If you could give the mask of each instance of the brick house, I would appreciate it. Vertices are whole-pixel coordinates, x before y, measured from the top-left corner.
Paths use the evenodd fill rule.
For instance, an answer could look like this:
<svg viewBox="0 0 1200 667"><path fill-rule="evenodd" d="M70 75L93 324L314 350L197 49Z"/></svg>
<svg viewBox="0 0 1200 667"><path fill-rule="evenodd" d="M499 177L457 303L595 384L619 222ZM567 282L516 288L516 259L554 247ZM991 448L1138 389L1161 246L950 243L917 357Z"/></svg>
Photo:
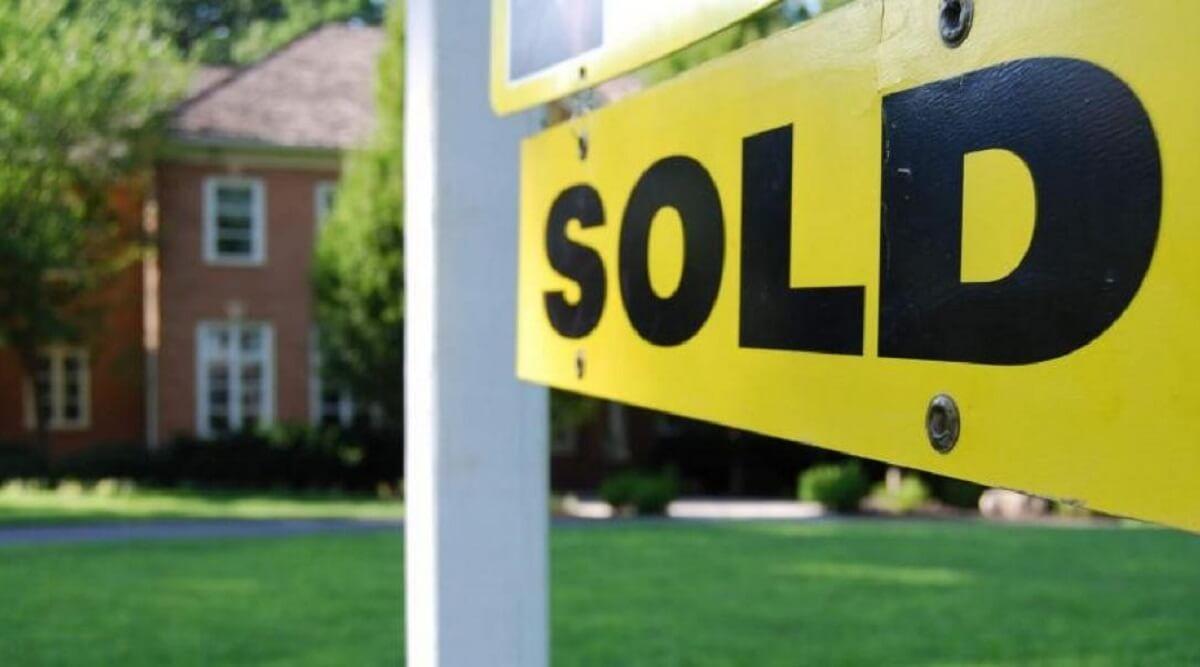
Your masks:
<svg viewBox="0 0 1200 667"><path fill-rule="evenodd" d="M180 435L212 436L238 428L280 422L348 422L358 413L351 398L321 383L310 279L314 243L323 218L331 206L343 152L364 143L373 125L375 65L385 37L379 28L332 24L304 35L259 62L240 69L207 68L198 72L190 95L175 109L168 140L151 171L113 199L124 224L140 225L157 241L156 250L115 282L106 298L105 320L83 345L47 347L37 382L24 380L10 352L0 350L0 442L32 439L32 391L43 391L49 396L52 451L58 456L103 443L145 443L151 447Z"/></svg>

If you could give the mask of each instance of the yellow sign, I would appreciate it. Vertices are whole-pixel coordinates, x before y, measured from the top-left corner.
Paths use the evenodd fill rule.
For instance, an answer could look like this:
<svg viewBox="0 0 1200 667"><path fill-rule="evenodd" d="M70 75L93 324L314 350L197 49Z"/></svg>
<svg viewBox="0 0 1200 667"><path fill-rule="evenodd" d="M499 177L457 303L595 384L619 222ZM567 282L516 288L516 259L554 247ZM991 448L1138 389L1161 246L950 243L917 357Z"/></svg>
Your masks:
<svg viewBox="0 0 1200 667"><path fill-rule="evenodd" d="M505 114L561 98L637 68L691 44L778 0L492 0L491 99L496 113Z"/></svg>
<svg viewBox="0 0 1200 667"><path fill-rule="evenodd" d="M657 88L529 138L522 148L518 373L525 380L726 424L916 468L1063 499L1083 506L1198 530L1200 523L1200 225L1200 45L1200 2L1092 0L978 2L967 38L947 45L938 29L939 0L862 1L713 62Z"/></svg>

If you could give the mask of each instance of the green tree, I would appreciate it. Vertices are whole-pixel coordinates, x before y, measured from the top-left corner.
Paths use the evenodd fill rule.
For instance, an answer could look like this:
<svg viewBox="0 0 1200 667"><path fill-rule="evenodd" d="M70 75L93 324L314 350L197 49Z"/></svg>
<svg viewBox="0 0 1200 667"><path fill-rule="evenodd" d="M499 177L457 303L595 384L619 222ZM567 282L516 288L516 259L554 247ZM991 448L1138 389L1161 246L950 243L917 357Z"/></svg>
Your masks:
<svg viewBox="0 0 1200 667"><path fill-rule="evenodd" d="M244 64L258 59L305 32L327 22L357 20L377 25L382 19L385 0L153 0L149 3L139 0L124 0L128 3L151 6L156 31L169 37L181 51L202 62L213 64Z"/></svg>
<svg viewBox="0 0 1200 667"><path fill-rule="evenodd" d="M379 63L377 86L377 127L369 146L347 156L334 210L318 242L314 275L323 369L329 381L347 388L361 401L381 406L393 425L403 416L403 170L403 69L404 25L402 3L393 3L388 11L386 46Z"/></svg>
<svg viewBox="0 0 1200 667"><path fill-rule="evenodd" d="M0 4L0 298L0 344L14 350L27 377L36 372L39 349L50 342L81 339L87 298L136 251L136 244L122 236L108 201L112 189L145 162L169 104L183 88L186 74L169 42L153 36L147 11L97 0L10 0ZM45 407L35 391L39 444L46 445Z"/></svg>

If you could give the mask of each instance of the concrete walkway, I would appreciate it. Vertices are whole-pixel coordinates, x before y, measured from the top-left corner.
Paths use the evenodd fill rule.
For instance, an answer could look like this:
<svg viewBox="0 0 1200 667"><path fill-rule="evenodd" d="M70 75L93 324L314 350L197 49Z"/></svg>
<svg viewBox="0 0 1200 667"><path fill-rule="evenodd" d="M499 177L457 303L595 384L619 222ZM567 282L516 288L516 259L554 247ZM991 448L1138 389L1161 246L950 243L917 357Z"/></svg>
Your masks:
<svg viewBox="0 0 1200 667"><path fill-rule="evenodd" d="M0 528L0 547L34 544L63 544L88 542L232 538L285 537L315 534L368 532L373 531L401 531L402 521L361 521L338 519L294 520L218 520L156 520L25 526L20 525Z"/></svg>
<svg viewBox="0 0 1200 667"><path fill-rule="evenodd" d="M726 520L791 520L820 518L829 514L819 503L769 499L683 498L671 502L667 509L667 517L675 519ZM567 516L583 519L606 519L613 516L612 508L600 499L582 499L568 495L562 502L562 510Z"/></svg>

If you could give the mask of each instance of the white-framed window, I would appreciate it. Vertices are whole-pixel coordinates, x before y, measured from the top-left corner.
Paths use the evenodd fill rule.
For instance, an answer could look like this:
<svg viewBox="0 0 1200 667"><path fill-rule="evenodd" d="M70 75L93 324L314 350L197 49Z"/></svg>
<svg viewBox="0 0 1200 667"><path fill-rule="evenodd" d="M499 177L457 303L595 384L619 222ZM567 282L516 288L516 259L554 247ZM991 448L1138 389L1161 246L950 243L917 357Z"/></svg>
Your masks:
<svg viewBox="0 0 1200 667"><path fill-rule="evenodd" d="M313 326L310 343L310 420L314 426L334 426L345 428L367 425L378 426L382 423L382 412L355 400L353 393L328 381L323 375L319 342L319 331Z"/></svg>
<svg viewBox="0 0 1200 667"><path fill-rule="evenodd" d="M48 428L52 430L83 430L90 427L90 384L89 355L87 351L79 347L57 346L47 348L39 353L35 377L26 385L25 418L27 429L36 430L38 397L42 398L41 403Z"/></svg>
<svg viewBox="0 0 1200 667"><path fill-rule="evenodd" d="M206 263L239 266L255 266L263 264L266 258L266 218L265 187L260 179L226 177L207 178L204 184L204 255Z"/></svg>
<svg viewBox="0 0 1200 667"><path fill-rule="evenodd" d="M274 333L270 324L238 321L204 322L197 327L197 433L202 437L211 437L272 424L274 415Z"/></svg>
<svg viewBox="0 0 1200 667"><path fill-rule="evenodd" d="M318 233L323 228L333 210L336 201L337 189L337 183L332 181L323 181L316 184L314 191L314 216L317 226Z"/></svg>

